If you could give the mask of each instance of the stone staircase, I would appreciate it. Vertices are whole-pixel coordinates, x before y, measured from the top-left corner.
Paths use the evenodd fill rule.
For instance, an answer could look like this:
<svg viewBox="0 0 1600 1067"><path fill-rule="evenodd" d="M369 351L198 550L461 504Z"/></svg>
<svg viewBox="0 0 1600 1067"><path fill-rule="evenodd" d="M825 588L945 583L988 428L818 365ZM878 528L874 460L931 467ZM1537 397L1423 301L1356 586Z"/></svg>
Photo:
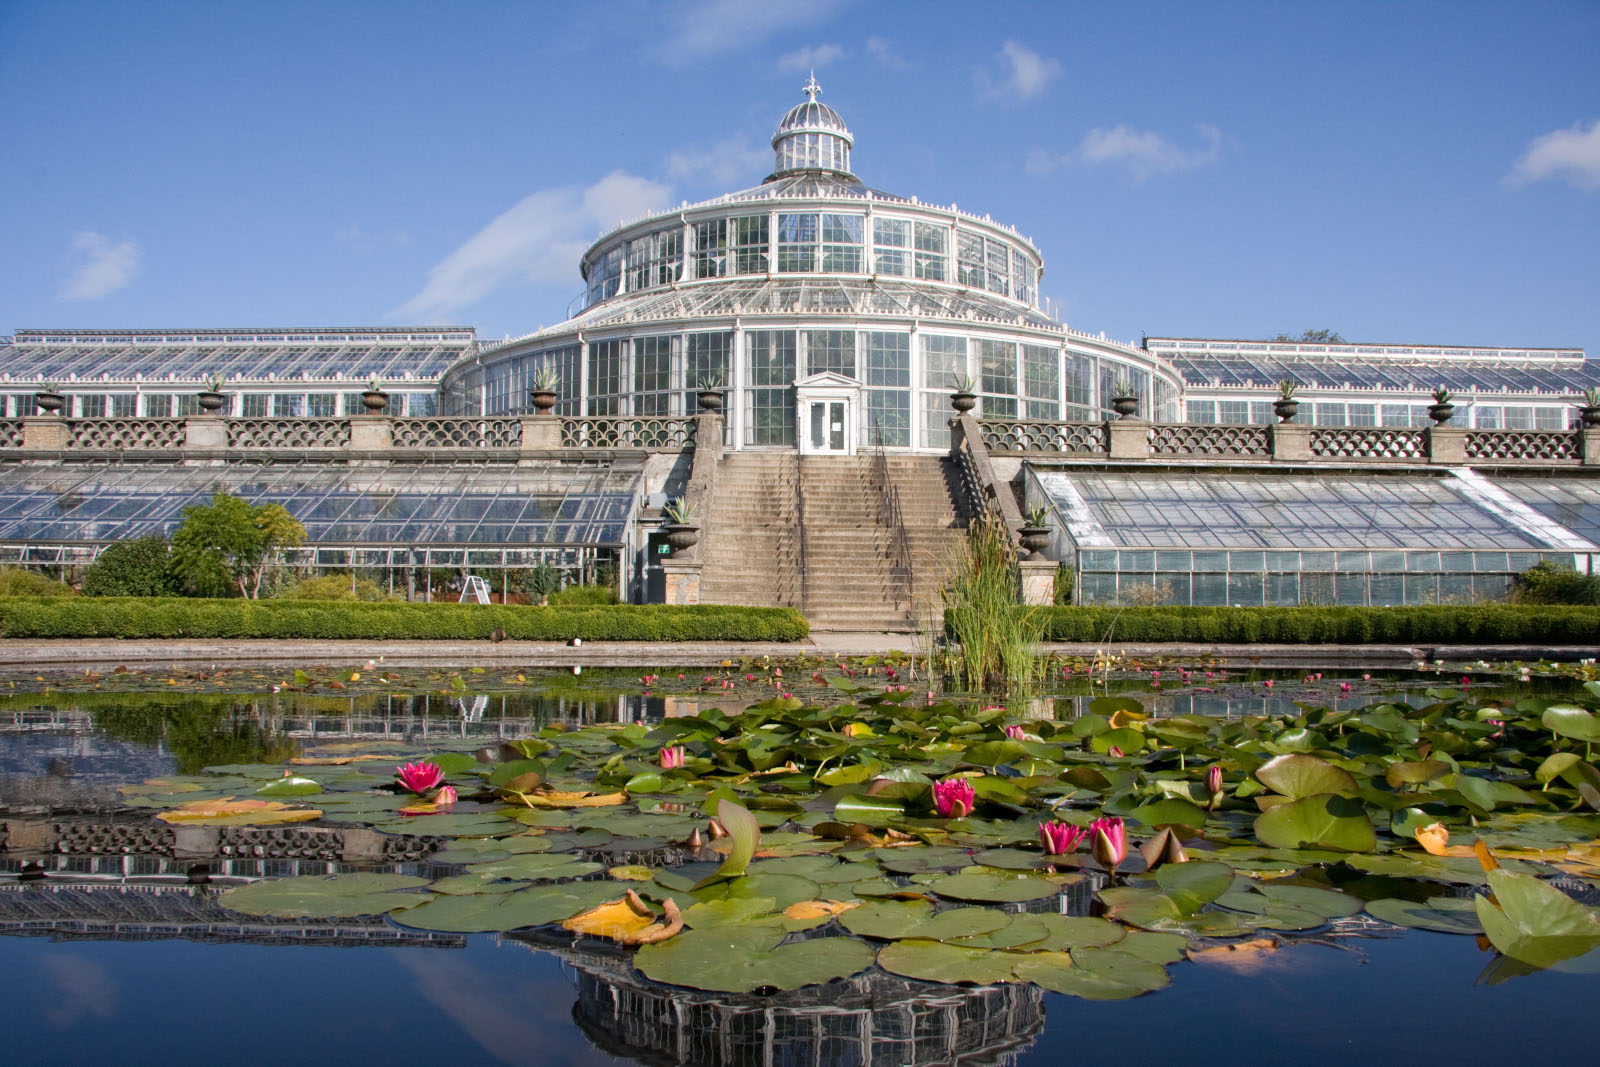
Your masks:
<svg viewBox="0 0 1600 1067"><path fill-rule="evenodd" d="M777 453L733 453L725 456L718 471L701 591L702 602L801 607L815 630L905 632L916 629L931 603L938 625L938 588L966 525L953 503L947 460L934 456L801 456Z"/></svg>

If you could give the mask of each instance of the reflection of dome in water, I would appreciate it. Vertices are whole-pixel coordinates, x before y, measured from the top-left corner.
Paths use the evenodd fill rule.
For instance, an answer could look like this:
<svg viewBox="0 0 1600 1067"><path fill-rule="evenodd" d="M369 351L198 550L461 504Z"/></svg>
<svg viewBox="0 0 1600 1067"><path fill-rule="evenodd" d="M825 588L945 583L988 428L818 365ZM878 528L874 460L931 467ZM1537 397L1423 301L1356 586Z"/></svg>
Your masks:
<svg viewBox="0 0 1600 1067"><path fill-rule="evenodd" d="M728 1067L797 1063L843 1067L872 1064L1008 1064L1033 1041L1045 1020L1041 988L1025 983L969 988L918 982L875 970L847 979L764 996L703 992L652 983L632 968L629 956L603 947L583 952L572 947L569 934L561 941L531 933L506 935L505 940L556 954L572 967L578 996L572 1016L592 1042L609 1054L648 1064L700 1064Z"/></svg>

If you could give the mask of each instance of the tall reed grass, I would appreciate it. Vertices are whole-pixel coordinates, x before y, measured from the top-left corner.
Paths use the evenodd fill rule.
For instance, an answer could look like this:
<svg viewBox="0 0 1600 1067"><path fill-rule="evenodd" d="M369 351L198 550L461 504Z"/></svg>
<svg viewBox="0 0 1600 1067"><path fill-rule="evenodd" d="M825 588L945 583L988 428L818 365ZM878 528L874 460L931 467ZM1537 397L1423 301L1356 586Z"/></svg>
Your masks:
<svg viewBox="0 0 1600 1067"><path fill-rule="evenodd" d="M942 588L945 628L953 642L946 663L956 687L1015 695L1028 691L1042 676L1045 661L1035 653L1044 631L1045 612L1018 605L1018 553L1002 520L990 513L973 522L950 575Z"/></svg>

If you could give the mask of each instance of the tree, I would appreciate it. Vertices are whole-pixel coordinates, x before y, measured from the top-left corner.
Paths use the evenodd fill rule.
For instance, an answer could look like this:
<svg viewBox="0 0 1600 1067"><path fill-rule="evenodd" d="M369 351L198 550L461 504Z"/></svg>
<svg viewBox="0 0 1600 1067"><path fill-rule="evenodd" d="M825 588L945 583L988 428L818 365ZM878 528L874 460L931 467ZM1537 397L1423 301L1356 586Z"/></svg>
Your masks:
<svg viewBox="0 0 1600 1067"><path fill-rule="evenodd" d="M1343 337L1336 331L1324 329L1305 330L1299 337L1293 337L1281 333L1270 340L1279 343L1315 343L1340 344L1347 343Z"/></svg>
<svg viewBox="0 0 1600 1067"><path fill-rule="evenodd" d="M107 547L88 568L84 576L83 593L87 596L124 596L157 597L178 595L182 587L171 571L170 543L162 537L145 537L113 543Z"/></svg>
<svg viewBox="0 0 1600 1067"><path fill-rule="evenodd" d="M270 565L280 560L283 550L303 544L306 530L279 504L252 505L240 498L218 492L211 505L189 505L183 509L183 521L171 540L173 568L194 593L203 596L223 596L233 591L246 598L258 599L262 578Z"/></svg>

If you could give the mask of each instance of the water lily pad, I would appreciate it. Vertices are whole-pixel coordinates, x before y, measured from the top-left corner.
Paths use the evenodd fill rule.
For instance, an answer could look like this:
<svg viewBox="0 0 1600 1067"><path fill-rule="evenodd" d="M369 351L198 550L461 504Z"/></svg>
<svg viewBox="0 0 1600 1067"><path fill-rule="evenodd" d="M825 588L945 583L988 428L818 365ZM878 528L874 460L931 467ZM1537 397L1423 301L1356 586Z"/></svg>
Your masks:
<svg viewBox="0 0 1600 1067"><path fill-rule="evenodd" d="M575 856L563 853L525 853L498 860L472 864L466 867L464 873L481 876L521 880L552 880L576 878L602 869L602 864L577 860Z"/></svg>
<svg viewBox="0 0 1600 1067"><path fill-rule="evenodd" d="M978 935L953 939L944 936L938 939L966 947L972 947L996 949L1039 948L1051 933L1051 928L1045 921L1045 916L1022 914L1009 917L1009 922L994 931ZM965 910L992 910L988 909L960 909Z"/></svg>
<svg viewBox="0 0 1600 1067"><path fill-rule="evenodd" d="M881 939L920 938L930 940L945 940L989 933L1007 926L1013 917L996 909L974 908L958 908L935 913L932 903L924 900L886 901L867 903L844 914L839 921L853 934Z"/></svg>
<svg viewBox="0 0 1600 1067"><path fill-rule="evenodd" d="M907 977L928 981L955 984L963 983L987 985L1014 981L1013 965L1018 958L1010 954L985 948L966 948L930 940L911 939L897 941L878 951L877 962L884 970Z"/></svg>
<svg viewBox="0 0 1600 1067"><path fill-rule="evenodd" d="M1276 756L1256 770L1255 777L1279 794L1295 799L1321 794L1333 794L1346 797L1356 795L1359 790L1356 780L1350 773L1317 757L1298 753Z"/></svg>
<svg viewBox="0 0 1600 1067"><path fill-rule="evenodd" d="M1182 914L1190 915L1228 890L1234 881L1234 870L1225 864L1201 861L1162 865L1155 874L1155 879L1162 890L1174 903Z"/></svg>
<svg viewBox="0 0 1600 1067"><path fill-rule="evenodd" d="M1335 889L1264 881L1256 890L1269 899L1307 910L1328 919L1351 916L1361 912L1364 903L1354 896Z"/></svg>
<svg viewBox="0 0 1600 1067"><path fill-rule="evenodd" d="M1256 835L1263 843L1283 848L1311 847L1365 853L1376 847L1376 835L1370 819L1359 801L1325 792L1307 796L1270 808L1257 818L1254 825Z"/></svg>
<svg viewBox="0 0 1600 1067"><path fill-rule="evenodd" d="M618 888L613 882L601 881L519 889L511 893L486 893L468 896L440 896L420 905L390 912L390 919L403 926L441 932L497 932L542 925L567 919L616 895Z"/></svg>
<svg viewBox="0 0 1600 1067"><path fill-rule="evenodd" d="M1600 741L1600 718L1582 708L1571 705L1553 705L1545 710L1541 718L1541 724L1547 729L1562 736L1590 743Z"/></svg>
<svg viewBox="0 0 1600 1067"><path fill-rule="evenodd" d="M1478 919L1473 898L1434 897L1424 903L1392 898L1385 898L1369 901L1364 905L1367 913L1379 919L1399 926L1448 933L1475 935L1483 932L1483 927Z"/></svg>
<svg viewBox="0 0 1600 1067"><path fill-rule="evenodd" d="M1538 967L1549 967L1558 962L1582 955L1600 946L1600 910L1583 905L1542 880L1528 875L1516 874L1502 869L1488 872L1488 881L1495 898L1481 896L1474 898L1477 914L1491 943L1504 955Z"/></svg>
<svg viewBox="0 0 1600 1067"><path fill-rule="evenodd" d="M396 874L353 873L330 875L315 875L263 880L229 890L221 895L219 902L227 909L245 914L289 918L336 918L383 914L394 908L430 900L430 896L402 891L428 885L428 879Z"/></svg>
<svg viewBox="0 0 1600 1067"><path fill-rule="evenodd" d="M760 916L771 916L779 910L773 897L736 897L697 903L683 911L683 919L686 925L696 928L733 925L745 922Z"/></svg>
<svg viewBox="0 0 1600 1067"><path fill-rule="evenodd" d="M899 848L881 848L873 851L883 869L893 873L910 874L933 870L943 870L964 866L973 862L973 850L951 846L914 846Z"/></svg>
<svg viewBox="0 0 1600 1067"><path fill-rule="evenodd" d="M290 775L272 780L255 791L257 795L268 796L283 796L321 794L324 790L321 783L309 778Z"/></svg>
<svg viewBox="0 0 1600 1067"><path fill-rule="evenodd" d="M1043 923L1048 933L1041 941L1029 943L1029 950L1046 951L1063 951L1111 946L1123 941L1129 932L1124 926L1101 918L1084 916L1069 916L1052 913L1027 915L1028 919Z"/></svg>
<svg viewBox="0 0 1600 1067"><path fill-rule="evenodd" d="M1022 957L1014 965L1014 973L1018 979L1032 982L1054 992L1096 1000L1113 1000L1126 999L1165 987L1171 981L1162 965L1127 953L1104 949L1084 949L1069 956L1065 953L1039 953Z"/></svg>
<svg viewBox="0 0 1600 1067"><path fill-rule="evenodd" d="M1035 877L1008 877L999 874L959 873L934 878L928 884L928 889L941 896L953 899L998 903L1019 902L1041 899L1058 894L1061 888L1057 883Z"/></svg>
<svg viewBox="0 0 1600 1067"><path fill-rule="evenodd" d="M692 894L695 899L701 901L736 899L771 898L777 911L803 901L816 898L821 890L817 883L800 875L778 874L752 874L747 876L713 884Z"/></svg>
<svg viewBox="0 0 1600 1067"><path fill-rule="evenodd" d="M633 964L649 978L664 983L720 992L744 993L763 988L790 989L850 976L872 965L874 955L871 947L850 937L823 937L782 945L786 932L782 928L724 926L686 931L670 940L639 949Z"/></svg>

